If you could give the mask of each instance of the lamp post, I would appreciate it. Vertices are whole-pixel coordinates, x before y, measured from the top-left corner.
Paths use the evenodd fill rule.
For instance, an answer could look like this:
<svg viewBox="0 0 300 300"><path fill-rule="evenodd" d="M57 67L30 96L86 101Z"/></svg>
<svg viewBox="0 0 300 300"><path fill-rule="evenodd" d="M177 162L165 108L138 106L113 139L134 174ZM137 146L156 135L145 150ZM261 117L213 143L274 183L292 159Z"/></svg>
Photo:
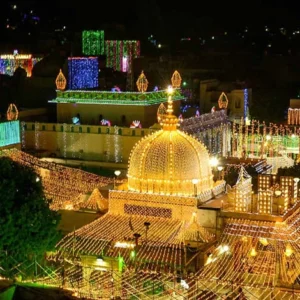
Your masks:
<svg viewBox="0 0 300 300"><path fill-rule="evenodd" d="M116 180L121 173L121 171L120 170L116 170L115 172L114 170L114 176L115 174L114 181L114 190L116 186Z"/></svg>
<svg viewBox="0 0 300 300"><path fill-rule="evenodd" d="M199 181L198 179L192 179L192 182L194 186L194 196L197 197L197 185Z"/></svg>
<svg viewBox="0 0 300 300"><path fill-rule="evenodd" d="M142 236L138 233L134 233L133 235L135 242L134 251L133 249L134 253L134 256L133 256L135 268L135 272L136 270L136 258L139 248L139 238Z"/></svg>
<svg viewBox="0 0 300 300"><path fill-rule="evenodd" d="M138 241L141 236L139 233L135 233L133 234L135 241L135 247L138 247Z"/></svg>

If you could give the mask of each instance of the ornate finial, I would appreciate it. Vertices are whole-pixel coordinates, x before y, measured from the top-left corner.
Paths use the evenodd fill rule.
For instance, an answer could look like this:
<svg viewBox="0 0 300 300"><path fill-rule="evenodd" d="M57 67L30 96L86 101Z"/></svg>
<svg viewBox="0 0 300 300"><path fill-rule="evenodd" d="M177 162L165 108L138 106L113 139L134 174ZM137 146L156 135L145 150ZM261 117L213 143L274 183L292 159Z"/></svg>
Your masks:
<svg viewBox="0 0 300 300"><path fill-rule="evenodd" d="M218 100L218 104L220 109L226 109L228 106L228 102L229 102L227 97L225 93L223 92L222 92Z"/></svg>
<svg viewBox="0 0 300 300"><path fill-rule="evenodd" d="M136 83L138 90L138 91L143 93L147 91L149 81L148 83L148 81L143 71L142 71Z"/></svg>
<svg viewBox="0 0 300 300"><path fill-rule="evenodd" d="M158 123L160 123L165 115L166 113L166 108L164 104L162 102L158 108L157 113L157 117Z"/></svg>
<svg viewBox="0 0 300 300"><path fill-rule="evenodd" d="M172 98L173 90L172 86L169 86L167 91L168 95L168 106L166 112L166 114L162 115L162 118L160 123L163 127L163 130L167 130L171 131L176 130L179 125L179 121L177 117L174 115L173 114L173 102Z"/></svg>
<svg viewBox="0 0 300 300"><path fill-rule="evenodd" d="M7 120L10 121L17 120L18 118L18 113L19 113L17 108L15 104L11 103L8 108L7 112L6 116L7 114Z"/></svg>
<svg viewBox="0 0 300 300"><path fill-rule="evenodd" d="M172 76L171 80L173 88L180 88L182 79L181 78L180 73L176 70L175 70Z"/></svg>
<svg viewBox="0 0 300 300"><path fill-rule="evenodd" d="M168 115L172 115L173 113L173 99L172 101L173 88L170 86L168 86L167 92L169 96L168 97L168 106L167 111Z"/></svg>
<svg viewBox="0 0 300 300"><path fill-rule="evenodd" d="M63 75L61 68L59 72L59 73L56 79L56 86L57 90L65 90L67 82L65 77L64 74Z"/></svg>

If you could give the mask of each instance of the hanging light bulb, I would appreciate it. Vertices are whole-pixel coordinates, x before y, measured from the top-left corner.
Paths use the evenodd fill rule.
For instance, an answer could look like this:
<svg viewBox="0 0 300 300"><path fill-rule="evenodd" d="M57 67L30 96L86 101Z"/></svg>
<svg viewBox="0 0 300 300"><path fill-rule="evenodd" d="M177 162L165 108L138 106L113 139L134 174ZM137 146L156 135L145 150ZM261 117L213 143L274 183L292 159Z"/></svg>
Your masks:
<svg viewBox="0 0 300 300"><path fill-rule="evenodd" d="M269 244L266 238L260 238L259 240L262 245L267 246Z"/></svg>
<svg viewBox="0 0 300 300"><path fill-rule="evenodd" d="M250 254L250 256L255 257L257 254L255 247L252 247Z"/></svg>
<svg viewBox="0 0 300 300"><path fill-rule="evenodd" d="M286 247L285 254L288 258L289 257L293 254L293 250L290 244L288 243Z"/></svg>

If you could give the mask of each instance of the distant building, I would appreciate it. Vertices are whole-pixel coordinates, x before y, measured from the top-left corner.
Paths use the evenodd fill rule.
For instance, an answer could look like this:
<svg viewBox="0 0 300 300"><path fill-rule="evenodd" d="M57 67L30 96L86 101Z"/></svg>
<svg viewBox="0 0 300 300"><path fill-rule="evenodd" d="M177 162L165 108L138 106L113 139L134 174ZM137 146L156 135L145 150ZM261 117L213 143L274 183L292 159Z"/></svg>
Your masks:
<svg viewBox="0 0 300 300"><path fill-rule="evenodd" d="M246 88L243 83L222 83L216 79L212 79L208 80L200 81L200 110L202 114L205 113L210 112L213 107L218 107L218 100L223 91L225 93L228 99L228 105L227 109L228 113L230 119L240 119L241 117L246 118L248 115L249 108L249 104L252 100L252 88Z"/></svg>
<svg viewBox="0 0 300 300"><path fill-rule="evenodd" d="M15 50L14 54L6 54L0 55L0 74L6 75L13 76L15 71L19 67L23 68L26 71L27 77L31 77L32 73L32 70L35 64L43 58L35 58L30 54L18 54L17 50Z"/></svg>
<svg viewBox="0 0 300 300"><path fill-rule="evenodd" d="M290 102L288 112L288 125L299 125L300 123L300 99L290 99Z"/></svg>

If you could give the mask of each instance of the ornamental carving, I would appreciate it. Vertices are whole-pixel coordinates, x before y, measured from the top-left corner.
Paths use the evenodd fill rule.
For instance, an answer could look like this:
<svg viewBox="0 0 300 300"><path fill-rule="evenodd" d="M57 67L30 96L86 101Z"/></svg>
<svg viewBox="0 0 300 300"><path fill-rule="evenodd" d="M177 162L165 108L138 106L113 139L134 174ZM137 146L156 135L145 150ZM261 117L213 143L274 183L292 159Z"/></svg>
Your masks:
<svg viewBox="0 0 300 300"><path fill-rule="evenodd" d="M59 73L56 79L56 86L57 90L61 90L61 91L65 90L67 82L65 77L64 74L63 75L61 68L59 72Z"/></svg>
<svg viewBox="0 0 300 300"><path fill-rule="evenodd" d="M149 83L143 71L142 71L136 83L138 90L138 91L143 93L147 91L148 85Z"/></svg>
<svg viewBox="0 0 300 300"><path fill-rule="evenodd" d="M19 113L17 108L15 104L11 103L8 108L7 113L7 120L11 121L19 119L18 118L18 113Z"/></svg>
<svg viewBox="0 0 300 300"><path fill-rule="evenodd" d="M182 79L181 78L180 73L176 70L175 70L172 76L171 80L173 88L180 88Z"/></svg>
<svg viewBox="0 0 300 300"><path fill-rule="evenodd" d="M227 97L225 93L223 92L222 92L218 100L218 105L220 109L226 109L228 106L228 102L229 102Z"/></svg>

